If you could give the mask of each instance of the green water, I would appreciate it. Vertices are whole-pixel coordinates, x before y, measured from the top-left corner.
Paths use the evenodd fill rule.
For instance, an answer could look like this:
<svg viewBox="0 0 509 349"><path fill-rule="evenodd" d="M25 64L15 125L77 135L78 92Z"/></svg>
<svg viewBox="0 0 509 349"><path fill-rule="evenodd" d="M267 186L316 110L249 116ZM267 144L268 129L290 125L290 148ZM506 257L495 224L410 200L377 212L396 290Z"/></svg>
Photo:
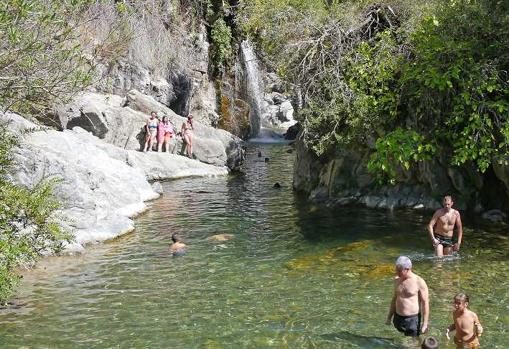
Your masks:
<svg viewBox="0 0 509 349"><path fill-rule="evenodd" d="M17 305L0 311L0 348L401 348L413 345L392 327L384 324L392 293L393 263L398 254L408 254L414 261L414 270L428 282L431 298L431 334L439 338L442 348L453 348L452 342L448 344L442 332L451 321L452 298L459 291L467 292L471 299L470 308L478 314L485 328L481 341L482 348L509 348L509 298L509 241L505 229L483 226L464 214L466 230L460 258L438 262L432 256L425 228L431 212L372 210L361 208L330 209L306 203L291 191L293 154L288 154L286 145L253 145L248 148L246 174L222 178L188 179L164 183L165 196L151 203L149 211L137 219L135 232L108 243L92 247L80 255L46 259L37 269L26 273L18 292ZM185 257L173 258L168 256L167 250L171 232L181 232L190 249ZM206 240L212 235L221 233L235 234L233 240L222 242ZM274 182L279 182L283 188L273 189Z"/></svg>

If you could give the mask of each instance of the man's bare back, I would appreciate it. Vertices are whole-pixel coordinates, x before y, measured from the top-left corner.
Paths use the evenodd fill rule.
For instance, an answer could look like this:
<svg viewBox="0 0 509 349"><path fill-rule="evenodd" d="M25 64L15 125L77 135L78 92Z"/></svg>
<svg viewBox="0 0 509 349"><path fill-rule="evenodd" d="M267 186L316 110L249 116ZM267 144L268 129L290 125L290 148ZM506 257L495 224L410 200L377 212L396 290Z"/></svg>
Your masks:
<svg viewBox="0 0 509 349"><path fill-rule="evenodd" d="M451 196L445 196L443 200L443 205L444 207L436 211L428 225L428 231L437 256L442 257L440 256L451 254L453 250L455 251L459 250L462 240L462 224L460 214L458 211L452 208L453 202ZM457 243L453 243L452 239L454 234L454 227L456 226L458 233L458 238Z"/></svg>

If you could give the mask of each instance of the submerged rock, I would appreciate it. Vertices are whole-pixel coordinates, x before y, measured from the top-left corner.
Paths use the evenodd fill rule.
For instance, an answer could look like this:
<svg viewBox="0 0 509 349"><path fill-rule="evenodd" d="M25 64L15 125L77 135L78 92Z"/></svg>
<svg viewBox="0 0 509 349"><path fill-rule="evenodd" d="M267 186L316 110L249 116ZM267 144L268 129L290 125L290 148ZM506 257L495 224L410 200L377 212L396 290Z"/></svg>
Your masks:
<svg viewBox="0 0 509 349"><path fill-rule="evenodd" d="M224 234L219 234L213 235L207 238L207 240L212 241L221 242L228 241L234 238L235 236L236 235L223 233Z"/></svg>

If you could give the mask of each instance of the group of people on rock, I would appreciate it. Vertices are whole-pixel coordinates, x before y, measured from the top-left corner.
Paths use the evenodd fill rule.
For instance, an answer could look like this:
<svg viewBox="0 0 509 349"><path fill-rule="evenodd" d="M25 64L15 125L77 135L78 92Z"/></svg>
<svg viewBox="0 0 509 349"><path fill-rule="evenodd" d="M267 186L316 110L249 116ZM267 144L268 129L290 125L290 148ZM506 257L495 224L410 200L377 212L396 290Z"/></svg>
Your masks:
<svg viewBox="0 0 509 349"><path fill-rule="evenodd" d="M175 134L175 128L166 115L160 121L156 112L152 111L150 116L145 125L146 137L143 152L152 151L155 144L157 143L157 151L159 152L163 151L163 145L164 147L164 151L169 152L169 144L171 139ZM193 143L192 130L194 129L193 124L193 116L188 114L187 120L183 122L180 132L175 135L181 136L185 144L185 154L191 158L193 155Z"/></svg>
<svg viewBox="0 0 509 349"><path fill-rule="evenodd" d="M394 293L387 318L387 324L393 324L396 329L408 336L416 337L428 331L429 311L429 294L426 282L419 276L412 271L412 262L407 256L401 256L396 260L395 267L397 276L394 282ZM453 202L451 196L444 196L443 201L443 208L436 211L428 225L428 231L437 256L449 255L454 251L459 251L462 239L462 225L459 212L452 208ZM458 293L454 298L453 323L445 329L448 340L450 332L455 331L454 341L458 349L463 348L476 349L480 347L479 338L483 331L477 314L468 309L469 301L469 296L463 293ZM438 341L430 336L423 341L421 348L430 349L438 348ZM454 228L456 225L458 232L457 242L453 241Z"/></svg>

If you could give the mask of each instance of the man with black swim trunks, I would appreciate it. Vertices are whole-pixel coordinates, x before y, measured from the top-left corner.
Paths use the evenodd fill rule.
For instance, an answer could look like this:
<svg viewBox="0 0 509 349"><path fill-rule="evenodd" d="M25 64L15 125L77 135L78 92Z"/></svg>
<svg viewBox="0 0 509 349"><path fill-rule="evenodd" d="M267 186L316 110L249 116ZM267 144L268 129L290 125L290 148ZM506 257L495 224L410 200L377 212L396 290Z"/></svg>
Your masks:
<svg viewBox="0 0 509 349"><path fill-rule="evenodd" d="M449 255L454 251L459 251L462 240L463 231L462 230L462 224L460 214L458 211L452 208L453 201L451 196L445 196L443 199L443 208L436 211L428 225L428 231L437 256L441 257L444 255ZM457 228L457 242L453 243L453 235L455 225Z"/></svg>
<svg viewBox="0 0 509 349"><path fill-rule="evenodd" d="M428 288L424 280L419 276L412 272L412 264L410 259L405 256L400 256L396 261L396 272L397 276L394 281L394 294L391 303L386 323L390 326L391 320L396 329L408 336L416 337L428 331L429 309L429 297Z"/></svg>

